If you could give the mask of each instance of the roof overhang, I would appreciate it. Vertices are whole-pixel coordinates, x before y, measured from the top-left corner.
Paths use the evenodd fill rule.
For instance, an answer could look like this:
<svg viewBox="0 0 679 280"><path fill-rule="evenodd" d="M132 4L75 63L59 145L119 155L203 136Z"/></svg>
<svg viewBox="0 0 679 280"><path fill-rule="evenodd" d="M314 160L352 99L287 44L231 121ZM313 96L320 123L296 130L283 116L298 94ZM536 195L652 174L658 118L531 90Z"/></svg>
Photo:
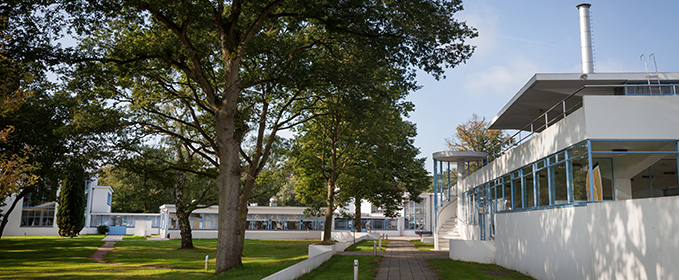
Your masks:
<svg viewBox="0 0 679 280"><path fill-rule="evenodd" d="M441 151L439 152L433 153L433 159L443 162L456 162L460 161L464 162L473 161L479 161L484 159L489 154L485 152L467 151Z"/></svg>
<svg viewBox="0 0 679 280"><path fill-rule="evenodd" d="M579 90L570 102L576 103L581 101L583 95L615 95L616 91L610 87L590 88L580 89L586 86L593 85L621 85L629 83L639 83L646 84L649 80L649 74L645 73L592 73L588 74L574 73L550 74L538 73L533 76L490 122L489 129L505 129L530 130L526 126L568 96ZM655 73L652 73L651 83L659 81L663 83L679 83L679 73L658 73L656 80Z"/></svg>

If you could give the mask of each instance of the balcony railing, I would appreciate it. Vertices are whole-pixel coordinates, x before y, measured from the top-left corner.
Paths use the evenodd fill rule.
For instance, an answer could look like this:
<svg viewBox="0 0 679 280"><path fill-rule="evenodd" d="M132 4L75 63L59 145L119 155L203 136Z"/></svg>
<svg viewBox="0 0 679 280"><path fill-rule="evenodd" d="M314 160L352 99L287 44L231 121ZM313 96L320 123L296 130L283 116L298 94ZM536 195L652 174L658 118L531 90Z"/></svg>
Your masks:
<svg viewBox="0 0 679 280"><path fill-rule="evenodd" d="M530 139L536 134L546 129L553 124L561 120L582 107L582 99L573 98L579 93L586 89L617 88L625 88L624 95L679 95L679 84L632 84L622 85L618 84L616 85L586 85L581 87L554 105L510 137L505 143L502 153L506 153L508 151Z"/></svg>

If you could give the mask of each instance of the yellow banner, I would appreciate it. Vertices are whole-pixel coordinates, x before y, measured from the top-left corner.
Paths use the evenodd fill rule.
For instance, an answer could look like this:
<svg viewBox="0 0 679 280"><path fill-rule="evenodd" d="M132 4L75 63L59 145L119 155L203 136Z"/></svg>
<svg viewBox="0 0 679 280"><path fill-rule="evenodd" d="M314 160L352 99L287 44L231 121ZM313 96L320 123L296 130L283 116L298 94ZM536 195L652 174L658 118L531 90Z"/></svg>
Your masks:
<svg viewBox="0 0 679 280"><path fill-rule="evenodd" d="M602 187L601 174L600 169L598 163L596 163L593 168L592 171L594 178L593 177L594 185L594 197L591 196L590 191L591 190L590 185L591 180L590 176L592 175L588 174L586 185L586 189L588 201L602 201L603 199L603 192Z"/></svg>

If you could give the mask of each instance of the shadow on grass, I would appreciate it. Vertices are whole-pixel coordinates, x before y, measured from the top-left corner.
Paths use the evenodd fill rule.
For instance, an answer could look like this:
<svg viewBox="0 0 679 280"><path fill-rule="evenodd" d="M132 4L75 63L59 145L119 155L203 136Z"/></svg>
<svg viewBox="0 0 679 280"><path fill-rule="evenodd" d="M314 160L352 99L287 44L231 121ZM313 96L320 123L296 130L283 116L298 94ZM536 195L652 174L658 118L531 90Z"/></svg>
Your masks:
<svg viewBox="0 0 679 280"><path fill-rule="evenodd" d="M429 259L427 260L441 280L456 279L464 280L465 279L477 279L481 280L488 279L535 279L513 270L510 270L500 266L492 264L485 264L468 262L456 261L449 259Z"/></svg>

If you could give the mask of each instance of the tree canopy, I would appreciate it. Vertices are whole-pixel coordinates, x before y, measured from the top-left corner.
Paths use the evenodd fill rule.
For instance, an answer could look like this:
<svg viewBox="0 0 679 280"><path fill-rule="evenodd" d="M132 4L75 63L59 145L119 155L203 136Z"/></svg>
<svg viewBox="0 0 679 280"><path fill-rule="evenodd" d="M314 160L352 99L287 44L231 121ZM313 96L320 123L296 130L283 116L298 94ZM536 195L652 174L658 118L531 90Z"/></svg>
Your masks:
<svg viewBox="0 0 679 280"><path fill-rule="evenodd" d="M451 16L463 8L460 1L436 1L426 0L389 2L361 1L200 1L196 2L158 1L107 1L51 1L40 6L62 12L49 14L59 24L51 24L47 18L34 18L45 11L27 12L27 5L14 4L16 11L25 11L24 17L16 16L26 32L50 35L35 24L47 20L54 29L65 23L79 43L76 52L50 52L50 56L67 63L78 63L71 74L75 93L107 107L130 111L126 119L132 123L181 140L183 145L218 170L219 210L219 235L216 273L241 265L242 242L247 203L259 174L266 165L277 132L293 127L315 116L304 113L317 106L323 97L339 88L351 91L371 83L374 72L363 70L373 64L392 69L392 83L413 85L416 68L441 78L445 69L466 61L474 49L464 41L477 35L475 30ZM242 147L244 139L255 138L255 148L248 154ZM40 40L23 41L38 50Z"/></svg>
<svg viewBox="0 0 679 280"><path fill-rule="evenodd" d="M504 148L511 144L509 136L504 132L500 130L492 130L488 129L489 124L485 119L473 114L472 118L466 122L457 126L455 136L449 139L446 139L446 143L450 150L457 151L476 151L488 153L490 162L491 161L500 156Z"/></svg>

